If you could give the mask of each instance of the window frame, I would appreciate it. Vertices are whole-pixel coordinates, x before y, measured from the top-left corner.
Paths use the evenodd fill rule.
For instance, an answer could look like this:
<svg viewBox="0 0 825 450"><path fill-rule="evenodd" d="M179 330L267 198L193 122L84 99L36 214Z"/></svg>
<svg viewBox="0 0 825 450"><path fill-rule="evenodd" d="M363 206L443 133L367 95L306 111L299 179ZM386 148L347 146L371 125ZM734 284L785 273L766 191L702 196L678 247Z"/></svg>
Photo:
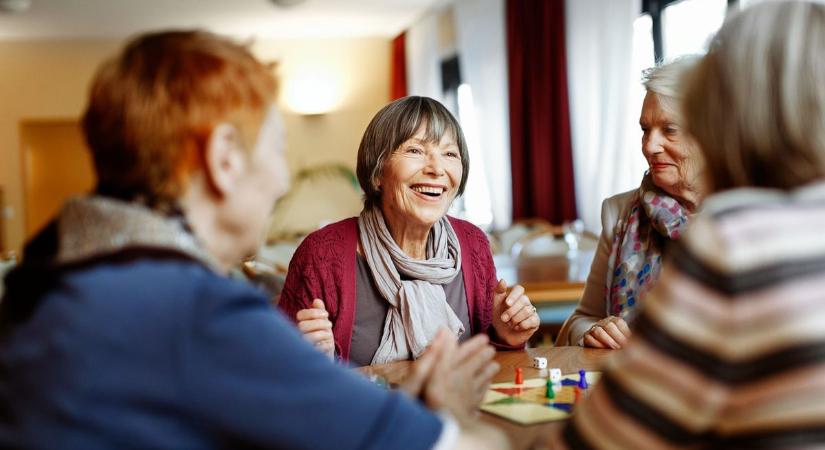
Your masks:
<svg viewBox="0 0 825 450"><path fill-rule="evenodd" d="M672 4L687 0L642 0L642 7L641 14L649 14L652 22L652 32L654 56L654 61L658 64L664 61L664 48L662 22L662 14L665 9ZM727 0L728 11L738 8L739 0Z"/></svg>

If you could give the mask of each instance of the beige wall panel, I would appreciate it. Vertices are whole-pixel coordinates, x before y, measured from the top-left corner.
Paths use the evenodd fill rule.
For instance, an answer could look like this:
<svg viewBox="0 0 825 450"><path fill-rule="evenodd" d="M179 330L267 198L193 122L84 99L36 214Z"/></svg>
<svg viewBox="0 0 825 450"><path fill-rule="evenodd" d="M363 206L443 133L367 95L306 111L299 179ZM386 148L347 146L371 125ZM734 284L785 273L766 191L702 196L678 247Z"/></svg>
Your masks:
<svg viewBox="0 0 825 450"><path fill-rule="evenodd" d="M65 200L71 196L89 192L94 188L95 180L92 161L83 139L78 123L71 121L46 121L44 122L26 122L21 125L21 147L22 151L25 213L25 238L30 238L47 223L58 211Z"/></svg>

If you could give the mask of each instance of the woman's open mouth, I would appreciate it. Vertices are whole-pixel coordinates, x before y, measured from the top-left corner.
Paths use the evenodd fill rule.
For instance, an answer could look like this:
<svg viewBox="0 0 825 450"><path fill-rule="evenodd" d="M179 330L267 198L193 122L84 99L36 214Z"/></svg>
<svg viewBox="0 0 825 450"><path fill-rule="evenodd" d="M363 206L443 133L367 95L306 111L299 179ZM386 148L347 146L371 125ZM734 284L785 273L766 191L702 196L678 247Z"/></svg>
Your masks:
<svg viewBox="0 0 825 450"><path fill-rule="evenodd" d="M410 185L410 189L414 191L417 195L419 197L429 201L439 200L444 194L447 190L447 187L442 186L423 184Z"/></svg>

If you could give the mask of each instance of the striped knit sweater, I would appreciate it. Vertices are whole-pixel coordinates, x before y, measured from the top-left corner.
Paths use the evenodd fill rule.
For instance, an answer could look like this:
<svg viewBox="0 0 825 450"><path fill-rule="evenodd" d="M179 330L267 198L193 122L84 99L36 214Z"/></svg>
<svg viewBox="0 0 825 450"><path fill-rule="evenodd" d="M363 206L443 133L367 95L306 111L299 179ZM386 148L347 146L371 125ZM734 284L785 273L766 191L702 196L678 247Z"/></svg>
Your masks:
<svg viewBox="0 0 825 450"><path fill-rule="evenodd" d="M569 447L608 449L733 448L808 448L825 445L825 182L789 193L760 189L740 189L711 196L681 241L671 247L659 282L646 299L646 306L636 325L631 343L611 358L602 381L581 405L561 436Z"/></svg>

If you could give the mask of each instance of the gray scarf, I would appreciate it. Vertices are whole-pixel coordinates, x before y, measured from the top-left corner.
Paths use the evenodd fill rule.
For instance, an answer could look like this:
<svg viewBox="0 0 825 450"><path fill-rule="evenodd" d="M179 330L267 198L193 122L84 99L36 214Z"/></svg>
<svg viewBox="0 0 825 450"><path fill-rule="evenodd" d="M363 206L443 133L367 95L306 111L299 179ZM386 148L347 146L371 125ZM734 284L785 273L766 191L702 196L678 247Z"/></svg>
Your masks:
<svg viewBox="0 0 825 450"><path fill-rule="evenodd" d="M441 327L445 327L458 336L464 333L464 328L460 320L447 302L443 285L452 281L459 272L461 265L460 246L454 230L446 217L439 220L433 227L428 236L425 260L415 260L406 255L394 241L378 208L362 210L358 221L360 237L363 253L379 292L390 305L380 343L371 364L381 364L399 360L419 357ZM402 281L401 274L411 279Z"/></svg>

